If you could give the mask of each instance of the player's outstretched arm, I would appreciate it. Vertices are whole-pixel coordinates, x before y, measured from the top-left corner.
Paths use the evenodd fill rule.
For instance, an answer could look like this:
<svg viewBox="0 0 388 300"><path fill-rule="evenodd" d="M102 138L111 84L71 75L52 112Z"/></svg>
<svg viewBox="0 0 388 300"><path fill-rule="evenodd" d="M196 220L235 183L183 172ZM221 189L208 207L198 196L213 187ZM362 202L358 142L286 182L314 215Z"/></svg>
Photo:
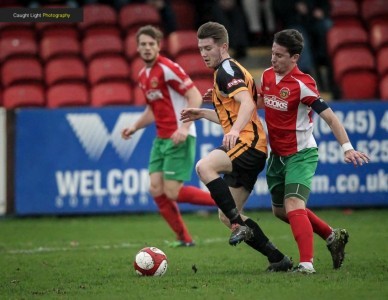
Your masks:
<svg viewBox="0 0 388 300"><path fill-rule="evenodd" d="M147 105L146 108L143 113L135 123L129 126L122 129L121 132L121 137L126 140L131 138L132 135L138 130L147 126L153 122L155 121L155 119L152 111L149 105Z"/></svg>
<svg viewBox="0 0 388 300"><path fill-rule="evenodd" d="M319 114L325 121L330 127L333 133L337 140L341 145L344 152L344 161L347 163L352 163L356 168L359 164L361 166L365 163L369 163L370 159L368 155L362 152L355 150L350 142L346 131L344 127L339 120L331 108L327 108Z"/></svg>
<svg viewBox="0 0 388 300"><path fill-rule="evenodd" d="M184 122L189 122L204 118L212 122L219 124L219 120L217 115L215 111L211 109L201 108L186 108L181 111L181 115L180 120Z"/></svg>

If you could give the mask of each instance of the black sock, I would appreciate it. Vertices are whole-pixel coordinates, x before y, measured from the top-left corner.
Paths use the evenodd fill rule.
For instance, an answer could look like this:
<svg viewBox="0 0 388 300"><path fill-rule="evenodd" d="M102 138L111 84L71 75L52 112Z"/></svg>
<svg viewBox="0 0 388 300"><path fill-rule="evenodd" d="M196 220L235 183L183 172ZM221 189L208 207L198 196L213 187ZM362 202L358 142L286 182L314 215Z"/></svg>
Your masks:
<svg viewBox="0 0 388 300"><path fill-rule="evenodd" d="M261 253L268 258L269 262L278 262L284 258L284 254L279 251L269 240L260 227L257 223L250 219L245 220L246 225L253 229L254 235L252 239L245 241L248 245Z"/></svg>
<svg viewBox="0 0 388 300"><path fill-rule="evenodd" d="M245 225L237 209L232 195L226 182L220 177L218 178L210 182L206 185L209 190L212 197L220 209L224 214L230 221L232 223L237 223L241 225Z"/></svg>

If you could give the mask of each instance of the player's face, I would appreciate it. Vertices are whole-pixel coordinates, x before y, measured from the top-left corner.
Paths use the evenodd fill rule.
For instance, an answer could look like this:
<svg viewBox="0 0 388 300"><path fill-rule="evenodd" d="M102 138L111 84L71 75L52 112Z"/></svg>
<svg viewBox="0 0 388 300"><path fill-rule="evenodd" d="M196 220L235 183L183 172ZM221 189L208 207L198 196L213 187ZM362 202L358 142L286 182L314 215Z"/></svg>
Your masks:
<svg viewBox="0 0 388 300"><path fill-rule="evenodd" d="M290 54L286 48L275 43L273 43L272 50L272 55L271 62L274 70L278 75L283 76L285 75L293 69L299 57L298 53L290 57Z"/></svg>
<svg viewBox="0 0 388 300"><path fill-rule="evenodd" d="M137 50L140 55L140 56L147 65L152 65L153 63L156 59L160 51L160 46L157 41L150 36L143 34L142 33L139 37L138 43Z"/></svg>
<svg viewBox="0 0 388 300"><path fill-rule="evenodd" d="M223 55L227 54L226 53L227 48L226 44L224 44L220 46L215 43L213 38L207 38L203 39L199 39L198 42L198 47L201 55L205 63L208 68L217 68L223 59Z"/></svg>

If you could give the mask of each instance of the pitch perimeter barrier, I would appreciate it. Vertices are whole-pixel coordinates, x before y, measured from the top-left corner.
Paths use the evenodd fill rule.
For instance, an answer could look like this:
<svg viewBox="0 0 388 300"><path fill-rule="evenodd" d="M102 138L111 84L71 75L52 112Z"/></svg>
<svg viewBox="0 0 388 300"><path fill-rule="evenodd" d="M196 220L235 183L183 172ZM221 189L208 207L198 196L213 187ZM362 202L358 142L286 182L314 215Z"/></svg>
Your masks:
<svg viewBox="0 0 388 300"><path fill-rule="evenodd" d="M6 167L7 169L6 160L6 150L7 142L6 144L7 139L6 128L6 111L5 109L0 107L0 215L4 215L6 211Z"/></svg>
<svg viewBox="0 0 388 300"><path fill-rule="evenodd" d="M64 109L21 109L16 111L15 122L15 166L14 183L15 211L16 215L117 213L126 212L149 212L157 210L152 198L148 192L149 185L147 165L150 150L156 129L152 126L137 132L129 141L122 140L120 134L122 128L132 123L139 117L144 108L124 107L94 109L90 108ZM357 168L343 162L343 153L327 125L319 118L315 117L315 136L319 146L320 164L313 182L312 193L309 203L310 207L369 207L388 206L388 103L377 102L333 103L330 105L346 127L354 147L371 155L371 162L367 165ZM196 122L197 130L197 160L220 144L223 136L219 125L202 120ZM264 173L259 176L254 190L247 204L248 209L269 208L271 204ZM208 208L182 204L181 211L188 211ZM203 187L194 171L190 184Z"/></svg>

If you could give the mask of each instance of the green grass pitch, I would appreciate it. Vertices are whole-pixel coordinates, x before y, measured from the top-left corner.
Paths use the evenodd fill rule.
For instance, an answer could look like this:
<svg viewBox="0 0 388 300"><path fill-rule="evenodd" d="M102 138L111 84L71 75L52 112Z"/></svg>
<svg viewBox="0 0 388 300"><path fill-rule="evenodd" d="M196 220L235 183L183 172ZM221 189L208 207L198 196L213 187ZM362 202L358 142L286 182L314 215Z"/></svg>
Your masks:
<svg viewBox="0 0 388 300"><path fill-rule="evenodd" d="M350 240L346 250L346 260L341 270L333 270L330 255L323 240L316 236L314 265L318 274L308 276L290 273L266 273L267 260L243 243L235 247L228 246L229 230L220 223L216 215L184 214L184 218L197 243L193 248L168 248L164 241L174 241L174 236L158 214L94 216L80 217L0 218L0 299L220 299L380 299L388 299L388 209L365 210L318 210L317 213L335 227L344 227L349 230ZM251 211L246 214L258 221L262 228L279 249L298 261L298 251L289 226L274 218L269 211ZM167 273L162 277L138 277L133 268L133 259L138 250L145 246L156 246L166 253L169 263ZM198 272L192 271L194 264Z"/></svg>

